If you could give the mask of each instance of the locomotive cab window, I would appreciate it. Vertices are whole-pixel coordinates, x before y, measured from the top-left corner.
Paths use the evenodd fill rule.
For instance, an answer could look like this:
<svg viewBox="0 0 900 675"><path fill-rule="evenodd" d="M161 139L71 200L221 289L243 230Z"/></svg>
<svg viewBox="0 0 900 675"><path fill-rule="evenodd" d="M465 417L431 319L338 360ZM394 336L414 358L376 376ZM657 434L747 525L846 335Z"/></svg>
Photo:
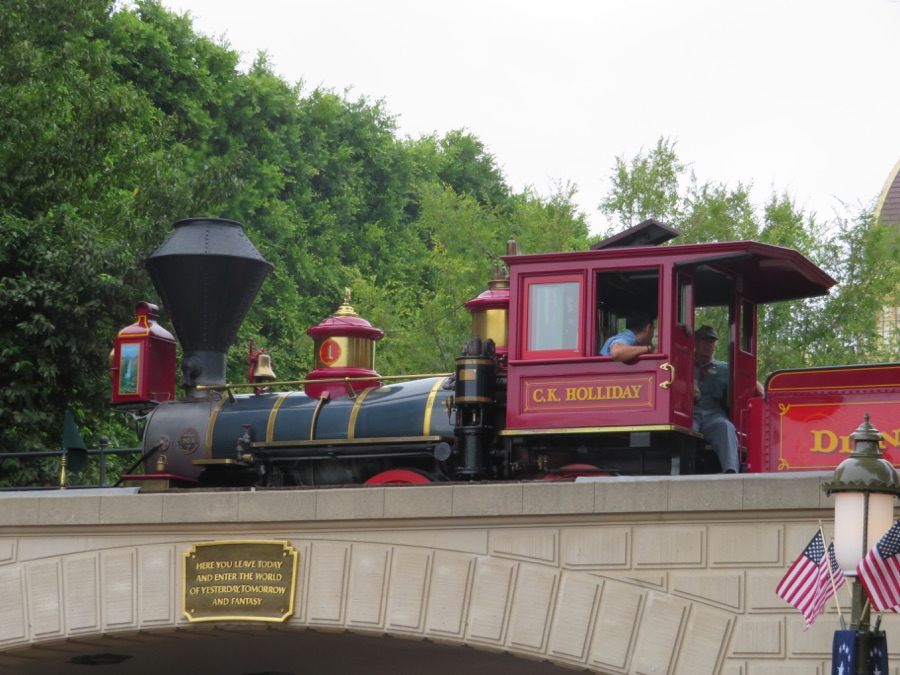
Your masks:
<svg viewBox="0 0 900 675"><path fill-rule="evenodd" d="M655 320L659 315L659 289L660 275L659 268L627 270L598 273L596 279L596 292L598 300L596 352L598 352L607 339L625 330L625 324L629 315L635 312L647 314ZM662 326L657 326L657 335L653 345L657 345Z"/></svg>
<svg viewBox="0 0 900 675"><path fill-rule="evenodd" d="M679 326L692 329L694 310L693 285L691 278L682 273L677 275L678 289L676 313L676 321Z"/></svg>
<svg viewBox="0 0 900 675"><path fill-rule="evenodd" d="M540 277L525 280L525 291L526 299L524 316L525 336L523 358L563 358L579 355L581 351L582 333L582 275L566 275L564 276Z"/></svg>

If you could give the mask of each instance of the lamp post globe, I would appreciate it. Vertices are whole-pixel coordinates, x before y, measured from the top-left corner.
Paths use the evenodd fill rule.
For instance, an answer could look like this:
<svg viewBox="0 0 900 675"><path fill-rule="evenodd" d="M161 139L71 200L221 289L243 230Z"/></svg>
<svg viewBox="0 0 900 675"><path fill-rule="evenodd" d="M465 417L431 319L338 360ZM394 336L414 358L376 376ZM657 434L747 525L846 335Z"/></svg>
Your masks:
<svg viewBox="0 0 900 675"><path fill-rule="evenodd" d="M857 567L864 556L883 536L894 522L894 499L900 492L900 479L895 468L883 456L879 448L883 436L870 424L867 412L862 423L849 437L855 441L854 449L850 456L837 467L830 482L822 485L827 494L835 496L835 527L834 536L835 558L846 576L855 576Z"/></svg>
<svg viewBox="0 0 900 675"><path fill-rule="evenodd" d="M869 671L869 646L880 633L876 624L874 631L870 626L870 605L866 600L864 588L857 576L857 567L869 550L876 545L892 526L894 519L894 498L900 494L900 480L894 466L883 457L878 445L884 437L870 424L867 412L863 422L850 436L855 443L851 455L837 467L830 482L822 485L826 494L835 496L834 539L835 557L845 576L852 580L851 630L856 631L857 675L867 675Z"/></svg>

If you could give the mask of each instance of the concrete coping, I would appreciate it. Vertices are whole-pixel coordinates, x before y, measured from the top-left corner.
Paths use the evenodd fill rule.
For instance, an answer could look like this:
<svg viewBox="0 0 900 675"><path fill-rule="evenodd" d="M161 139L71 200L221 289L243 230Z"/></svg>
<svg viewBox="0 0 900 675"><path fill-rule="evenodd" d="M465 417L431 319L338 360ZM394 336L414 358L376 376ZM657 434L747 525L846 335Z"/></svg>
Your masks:
<svg viewBox="0 0 900 675"><path fill-rule="evenodd" d="M38 490L20 490L0 491L0 499L17 498L48 498L55 497L66 498L74 496L96 496L127 495L139 494L141 488L135 487L108 487L104 488L97 487L93 488L78 488L56 489L49 488Z"/></svg>
<svg viewBox="0 0 900 675"><path fill-rule="evenodd" d="M665 477L603 477L579 482L459 483L406 486L370 486L299 489L194 490L146 494L124 493L120 490L38 492L4 494L0 514L0 528L115 525L145 526L202 523L270 523L303 521L325 523L393 520L424 521L432 519L530 517L537 522L562 517L598 521L608 516L612 520L624 513L669 514L698 519L741 519L741 512L796 511L801 518L804 512L833 509L833 499L825 495L821 485L832 477L831 471L810 473Z"/></svg>

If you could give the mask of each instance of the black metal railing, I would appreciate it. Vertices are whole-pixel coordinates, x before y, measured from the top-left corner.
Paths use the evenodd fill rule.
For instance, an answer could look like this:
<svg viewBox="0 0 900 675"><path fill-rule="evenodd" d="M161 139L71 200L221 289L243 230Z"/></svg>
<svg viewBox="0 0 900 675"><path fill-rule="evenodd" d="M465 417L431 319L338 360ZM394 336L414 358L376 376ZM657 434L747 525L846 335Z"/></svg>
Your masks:
<svg viewBox="0 0 900 675"><path fill-rule="evenodd" d="M77 489L105 487L113 487L107 484L107 457L112 456L140 455L144 452L142 448L128 448L110 449L107 445L106 437L101 437L99 448L86 450L87 457L99 457L99 476L97 484L71 486L67 485L57 485L14 487L0 487L0 491L21 491L58 490L62 487L69 489ZM68 451L63 450L55 451L0 452L0 462L9 459L15 459L37 461L57 457L62 458L66 456Z"/></svg>

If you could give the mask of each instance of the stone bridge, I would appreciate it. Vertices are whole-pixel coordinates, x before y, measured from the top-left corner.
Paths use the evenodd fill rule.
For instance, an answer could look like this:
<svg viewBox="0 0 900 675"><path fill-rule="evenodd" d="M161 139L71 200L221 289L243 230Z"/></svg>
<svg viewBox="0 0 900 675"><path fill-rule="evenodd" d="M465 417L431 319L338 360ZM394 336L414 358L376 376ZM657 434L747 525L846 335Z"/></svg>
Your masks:
<svg viewBox="0 0 900 675"><path fill-rule="evenodd" d="M819 488L825 474L651 478L604 478L583 482L457 484L292 490L198 491L132 495L115 491L15 493L0 497L0 672L51 675L83 672L80 663L104 664L104 675L158 673L451 673L473 667L536 675L579 670L610 674L823 675L830 672L831 635L839 623L834 601L809 631L799 613L774 595L775 586L822 522L830 537L834 504ZM191 622L184 613L185 553L198 543L237 540L285 541L299 553L293 614L281 622L221 621ZM893 661L900 655L900 623L884 617ZM839 599L846 615L850 593L844 588Z"/></svg>

